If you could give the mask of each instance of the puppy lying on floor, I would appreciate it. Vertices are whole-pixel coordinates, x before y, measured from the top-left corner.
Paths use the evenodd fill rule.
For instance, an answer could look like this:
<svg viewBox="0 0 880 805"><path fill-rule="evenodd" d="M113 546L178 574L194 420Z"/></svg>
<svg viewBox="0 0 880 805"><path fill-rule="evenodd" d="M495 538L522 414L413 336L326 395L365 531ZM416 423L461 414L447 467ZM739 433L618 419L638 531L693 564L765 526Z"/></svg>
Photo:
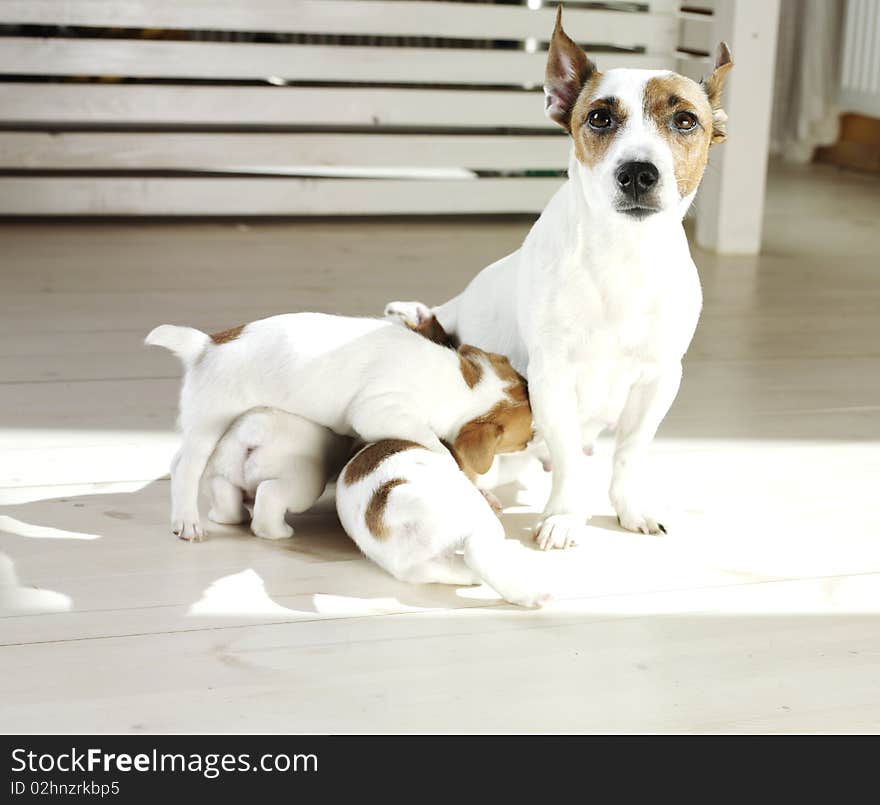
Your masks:
<svg viewBox="0 0 880 805"><path fill-rule="evenodd" d="M548 603L552 596L539 590L532 579L535 560L517 543L507 540L502 524L466 474L466 470L455 450L444 456L406 440L384 440L365 447L350 460L338 478L336 494L337 510L343 527L365 555L396 578L413 583L478 584L484 581L509 602L530 608ZM500 435L495 445L485 444L483 466L490 464L496 452L523 449L531 434L531 420L523 415L518 423Z"/></svg>
<svg viewBox="0 0 880 805"><path fill-rule="evenodd" d="M198 539L204 536L198 513L198 488L209 458L236 417L260 405L298 415L343 435L355 435L369 443L392 437L412 441L444 456L449 454L441 439L453 445L471 479L489 468L483 464L486 444L497 443L505 429L525 411L531 417L525 383L505 358L467 346L455 352L388 321L303 313L272 317L211 336L192 328L161 325L148 334L145 343L162 346L177 354L186 368L179 409L183 443L172 465L172 531L183 539Z"/></svg>

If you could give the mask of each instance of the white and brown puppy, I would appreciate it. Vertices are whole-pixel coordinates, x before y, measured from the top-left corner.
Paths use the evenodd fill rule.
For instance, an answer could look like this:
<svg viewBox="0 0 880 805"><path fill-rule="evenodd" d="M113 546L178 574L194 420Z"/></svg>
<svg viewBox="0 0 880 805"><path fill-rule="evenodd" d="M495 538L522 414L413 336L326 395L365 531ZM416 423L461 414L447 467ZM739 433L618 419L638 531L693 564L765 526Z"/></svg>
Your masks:
<svg viewBox="0 0 880 805"><path fill-rule="evenodd" d="M455 450L443 456L407 440L385 440L366 446L351 459L339 476L336 493L337 510L343 527L365 555L395 577L411 583L476 584L484 581L509 602L526 607L542 606L552 597L535 586L534 558L530 560L518 543L506 540L503 526L469 478L466 466ZM481 448L486 454L479 459L483 465L490 465L495 452L522 449L531 435L531 418L523 405L512 416L497 442L485 441Z"/></svg>
<svg viewBox="0 0 880 805"><path fill-rule="evenodd" d="M352 440L303 418L277 409L259 408L243 414L232 424L217 446L208 464L204 477L211 494L209 519L217 523L236 524L245 522L249 515L244 503L246 499L254 501L251 529L255 535L269 540L291 537L294 531L285 519L286 513L302 513L311 508L322 494L328 481L337 474L351 453Z"/></svg>
<svg viewBox="0 0 880 805"><path fill-rule="evenodd" d="M198 488L209 457L235 418L254 407L270 407L296 414L345 436L354 435L369 443L388 438L408 439L444 455L448 452L441 442L462 443L461 452L480 439L492 438L496 421L511 404L528 404L524 383L505 358L468 347L457 352L434 343L420 335L386 321L311 313L275 316L211 336L192 328L163 325L149 333L145 343L166 347L183 361L185 372L180 401L181 447L172 465L172 531L184 540L203 536L198 509Z"/></svg>
<svg viewBox="0 0 880 805"><path fill-rule="evenodd" d="M723 81L732 65L728 48L722 43L713 74L701 83L665 70L614 69L603 73L565 33L558 13L549 53L545 80L546 114L570 134L572 145L567 181L554 195L519 250L484 269L459 296L433 310L441 325L456 339L508 356L516 369L528 377L537 433L547 443L553 471L552 491L535 536L543 549L575 544L590 515L584 446L590 446L604 429L616 425L617 437L610 497L623 528L653 534L663 529L648 501L641 471L646 451L679 389L682 358L694 334L702 303L701 287L681 223L703 175L711 145L724 141L726 115L720 106ZM386 312L417 319L411 303L392 303Z"/></svg>

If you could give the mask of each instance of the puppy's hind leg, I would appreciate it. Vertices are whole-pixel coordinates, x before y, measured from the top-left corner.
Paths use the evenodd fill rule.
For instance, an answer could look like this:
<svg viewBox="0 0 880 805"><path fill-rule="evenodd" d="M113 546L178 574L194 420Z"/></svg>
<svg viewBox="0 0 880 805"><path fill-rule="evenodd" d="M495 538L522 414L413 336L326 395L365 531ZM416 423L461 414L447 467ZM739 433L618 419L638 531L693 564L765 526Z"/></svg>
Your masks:
<svg viewBox="0 0 880 805"><path fill-rule="evenodd" d="M172 532L181 539L198 541L205 535L201 525L198 508L199 485L208 461L218 442L225 432L234 417L230 416L226 418L216 417L206 422L201 422L196 426L184 429L182 445L173 463L171 475L172 507Z"/></svg>
<svg viewBox="0 0 880 805"><path fill-rule="evenodd" d="M317 501L325 489L328 479L326 469L322 461L311 456L297 456L292 461L284 476L277 480L286 487L285 496L287 510L293 513L301 513L310 509Z"/></svg>
<svg viewBox="0 0 880 805"><path fill-rule="evenodd" d="M465 542L464 560L478 576L510 603L529 608L540 607L552 600L553 596L545 590L541 590L534 578L536 569L535 556L521 555L519 544L506 540L500 522L496 521L488 527L478 525L476 530Z"/></svg>
<svg viewBox="0 0 880 805"><path fill-rule="evenodd" d="M210 484L212 500L212 506L208 515L213 522L221 524L239 524L245 522L249 515L243 504L243 490L221 476L213 476Z"/></svg>
<svg viewBox="0 0 880 805"><path fill-rule="evenodd" d="M397 577L410 583L436 583L461 586L468 586L481 584L482 580L479 576L464 560L462 556L455 554L451 554L447 556L439 556L416 564L398 573Z"/></svg>
<svg viewBox="0 0 880 805"><path fill-rule="evenodd" d="M286 523L285 516L288 509L288 502L289 488L287 483L280 479L267 479L260 483L256 492L251 529L256 536L266 539L284 539L292 536L294 532L292 527Z"/></svg>

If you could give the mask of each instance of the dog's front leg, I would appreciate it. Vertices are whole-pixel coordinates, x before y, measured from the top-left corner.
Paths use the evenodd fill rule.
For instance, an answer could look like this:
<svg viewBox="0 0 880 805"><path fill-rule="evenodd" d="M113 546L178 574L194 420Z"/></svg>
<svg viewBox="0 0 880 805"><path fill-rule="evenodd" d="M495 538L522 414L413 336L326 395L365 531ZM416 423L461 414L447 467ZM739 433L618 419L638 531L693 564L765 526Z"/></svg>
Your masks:
<svg viewBox="0 0 880 805"><path fill-rule="evenodd" d="M575 373L558 368L554 371L542 371L538 365L530 369L530 395L535 423L549 450L552 467L552 490L542 518L536 529L536 540L540 549L565 548L576 545L585 528L588 517L584 493L585 458L581 446L581 425L576 386Z"/></svg>
<svg viewBox="0 0 880 805"><path fill-rule="evenodd" d="M641 471L648 448L677 394L681 378L681 363L675 363L650 382L633 385L618 425L618 429L610 494L611 501L617 513L621 526L628 530L648 534L665 533L666 529L651 513L646 505Z"/></svg>

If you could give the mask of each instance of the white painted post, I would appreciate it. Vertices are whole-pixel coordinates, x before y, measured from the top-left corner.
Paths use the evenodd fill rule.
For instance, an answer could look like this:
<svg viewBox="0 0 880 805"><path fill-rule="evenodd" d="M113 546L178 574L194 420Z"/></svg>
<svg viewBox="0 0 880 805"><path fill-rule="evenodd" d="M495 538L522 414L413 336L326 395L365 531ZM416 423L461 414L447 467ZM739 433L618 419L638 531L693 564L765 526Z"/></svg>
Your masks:
<svg viewBox="0 0 880 805"><path fill-rule="evenodd" d="M713 49L723 39L730 45L734 63L725 93L724 107L729 116L727 141L710 152L710 163L697 198L696 239L699 247L723 254L756 254L760 251L775 66L776 40L780 0L716 0L713 27Z"/></svg>

